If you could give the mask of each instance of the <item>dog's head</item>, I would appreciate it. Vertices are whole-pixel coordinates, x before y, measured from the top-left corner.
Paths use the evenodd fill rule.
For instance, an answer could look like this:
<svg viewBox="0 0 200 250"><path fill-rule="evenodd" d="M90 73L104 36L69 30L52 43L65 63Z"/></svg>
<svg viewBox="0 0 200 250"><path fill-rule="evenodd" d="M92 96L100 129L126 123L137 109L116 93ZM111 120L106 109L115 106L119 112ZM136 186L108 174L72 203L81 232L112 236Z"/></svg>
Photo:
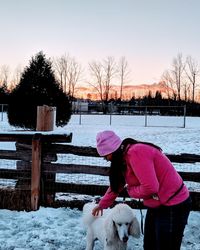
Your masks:
<svg viewBox="0 0 200 250"><path fill-rule="evenodd" d="M115 221L113 221L114 226L116 230L118 236L120 240L124 242L125 244L128 240L129 236L129 229L131 224L127 222L128 223L119 223Z"/></svg>
<svg viewBox="0 0 200 250"><path fill-rule="evenodd" d="M133 211L128 205L124 204L117 204L111 211L111 212L108 217L107 223L111 223L110 224L107 228L111 237L113 238L117 236L120 240L121 241L125 243L128 241L129 235L131 235L135 237L139 237L140 235L140 230L138 221L133 212Z"/></svg>

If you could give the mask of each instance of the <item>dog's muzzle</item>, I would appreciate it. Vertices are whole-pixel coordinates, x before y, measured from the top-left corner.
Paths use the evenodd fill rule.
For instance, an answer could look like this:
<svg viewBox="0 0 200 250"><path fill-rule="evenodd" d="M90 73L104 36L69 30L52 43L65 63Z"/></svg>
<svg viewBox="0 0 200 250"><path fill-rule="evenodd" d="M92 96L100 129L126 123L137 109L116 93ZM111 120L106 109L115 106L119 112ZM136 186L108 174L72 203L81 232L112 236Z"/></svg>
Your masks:
<svg viewBox="0 0 200 250"><path fill-rule="evenodd" d="M125 244L128 240L128 237L126 236L123 237L123 241Z"/></svg>

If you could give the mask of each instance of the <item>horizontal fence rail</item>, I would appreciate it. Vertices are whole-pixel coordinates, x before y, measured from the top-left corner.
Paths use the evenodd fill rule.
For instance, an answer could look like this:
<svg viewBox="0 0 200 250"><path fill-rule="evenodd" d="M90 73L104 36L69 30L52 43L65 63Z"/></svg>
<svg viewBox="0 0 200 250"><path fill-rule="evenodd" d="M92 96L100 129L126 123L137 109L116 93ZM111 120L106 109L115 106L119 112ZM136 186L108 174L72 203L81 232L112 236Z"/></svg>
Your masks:
<svg viewBox="0 0 200 250"><path fill-rule="evenodd" d="M6 133L0 134L0 141L16 141L16 150L0 150L0 159L12 160L16 161L16 165L14 169L0 168L0 179L12 179L16 181L15 188L10 190L3 188L0 189L1 208L14 208L20 210L34 210L38 209L40 205L56 207L63 206L75 207L82 209L83 205L88 201L87 197L83 199L77 198L80 195L87 195L97 199L104 194L108 187L108 185L95 183L81 183L77 180L73 183L69 178L65 181L56 181L56 174L62 174L69 175L74 174L83 175L81 174L107 177L109 173L109 167L101 165L89 164L76 163L72 161L72 163L61 163L57 161L59 155L64 155L67 160L69 155L73 155L75 159L80 156L84 158L91 157L95 159L99 156L95 148L70 145L65 143L71 142L72 134L67 135L30 132L32 133ZM200 155L186 153L177 155L167 154L167 156L172 162L184 164L185 163L190 163L194 164L200 162ZM200 182L200 172L186 172L178 171L184 181ZM191 191L192 202L192 209L200 211L200 192ZM64 193L77 195L77 197L73 200L56 199L56 193ZM127 203L130 203L132 207L137 208L142 207L140 203L136 200L128 198L128 194L125 192L120 194L120 197L127 196ZM8 198L6 202L4 195ZM12 203L14 202L16 206Z"/></svg>

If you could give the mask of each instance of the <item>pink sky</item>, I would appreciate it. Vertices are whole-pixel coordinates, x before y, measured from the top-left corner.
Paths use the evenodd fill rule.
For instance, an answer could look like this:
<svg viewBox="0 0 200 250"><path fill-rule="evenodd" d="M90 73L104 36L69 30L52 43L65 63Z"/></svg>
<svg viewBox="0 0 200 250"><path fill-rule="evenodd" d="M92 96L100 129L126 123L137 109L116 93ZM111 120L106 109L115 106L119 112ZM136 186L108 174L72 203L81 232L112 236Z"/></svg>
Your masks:
<svg viewBox="0 0 200 250"><path fill-rule="evenodd" d="M129 64L131 71L131 84L151 84L159 81L162 74L165 70L170 68L173 59L180 51L184 57L190 55L200 62L200 36L198 30L198 25L200 21L199 8L200 10L200 1L196 0L170 0L166 1L156 0L108 0L41 0L28 1L26 0L8 0L1 3L0 16L1 39L0 54L0 65L9 65L13 71L20 63L23 67L27 65L32 56L42 50L49 57L56 57L68 53L79 61L87 71L87 63L92 60L101 60L109 56L113 56L117 61L121 56L125 56Z"/></svg>

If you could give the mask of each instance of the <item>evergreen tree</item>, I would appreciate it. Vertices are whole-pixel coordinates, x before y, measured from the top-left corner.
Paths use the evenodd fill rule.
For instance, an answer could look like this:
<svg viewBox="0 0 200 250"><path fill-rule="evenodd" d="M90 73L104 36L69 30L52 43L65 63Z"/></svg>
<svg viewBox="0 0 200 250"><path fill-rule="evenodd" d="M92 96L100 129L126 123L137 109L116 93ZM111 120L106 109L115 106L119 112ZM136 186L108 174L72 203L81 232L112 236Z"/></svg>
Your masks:
<svg viewBox="0 0 200 250"><path fill-rule="evenodd" d="M156 91L155 98L155 105L161 105L159 106L163 105L162 102L162 95L160 91Z"/></svg>
<svg viewBox="0 0 200 250"><path fill-rule="evenodd" d="M54 73L52 69L52 64L50 60L47 60L43 52L38 52L30 61L29 66L26 67L23 73L19 83L13 90L10 94L9 104L8 111L8 115L9 123L14 126L19 127L31 129L36 129L37 106L47 105L56 107L56 126L63 126L68 123L71 115L71 107L68 96L65 94L57 82L55 78Z"/></svg>

